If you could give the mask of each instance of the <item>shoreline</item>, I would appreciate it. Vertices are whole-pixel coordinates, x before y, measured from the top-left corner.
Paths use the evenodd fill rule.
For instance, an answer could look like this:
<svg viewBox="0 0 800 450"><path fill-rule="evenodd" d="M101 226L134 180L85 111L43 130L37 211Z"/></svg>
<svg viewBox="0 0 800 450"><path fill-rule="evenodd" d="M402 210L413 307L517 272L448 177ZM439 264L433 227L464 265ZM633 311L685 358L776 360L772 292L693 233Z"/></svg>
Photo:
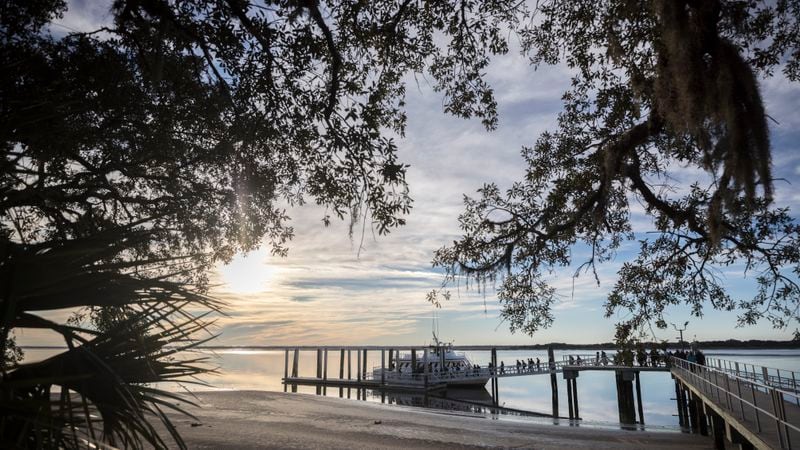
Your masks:
<svg viewBox="0 0 800 450"><path fill-rule="evenodd" d="M362 449L385 448L471 448L616 449L664 448L685 450L707 448L711 445L710 439L667 429L653 430L619 429L601 424L572 425L513 418L497 419L487 415L416 408L303 394L262 391L195 391L198 408L185 404L180 405L196 416L197 420L177 414L170 414L174 424L190 448L204 449L219 448L355 448Z"/></svg>

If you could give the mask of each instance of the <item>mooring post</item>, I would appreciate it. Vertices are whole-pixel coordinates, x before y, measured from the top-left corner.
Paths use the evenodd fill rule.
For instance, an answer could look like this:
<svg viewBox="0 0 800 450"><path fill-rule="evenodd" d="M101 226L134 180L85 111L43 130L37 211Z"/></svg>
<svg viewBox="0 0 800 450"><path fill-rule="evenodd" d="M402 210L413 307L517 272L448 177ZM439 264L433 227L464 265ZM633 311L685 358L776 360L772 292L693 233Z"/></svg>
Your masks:
<svg viewBox="0 0 800 450"><path fill-rule="evenodd" d="M288 368L289 362L288 364L289 358L289 350L287 349L285 349L285 362L284 379L288 378Z"/></svg>
<svg viewBox="0 0 800 450"><path fill-rule="evenodd" d="M428 348L425 348L423 352L423 361L424 383L425 391L427 394L428 384Z"/></svg>
<svg viewBox="0 0 800 450"><path fill-rule="evenodd" d="M393 349L389 349L388 358L388 364L389 370L393 370L395 369L393 356L394 351Z"/></svg>
<svg viewBox="0 0 800 450"><path fill-rule="evenodd" d="M714 441L714 448L718 450L725 450L725 425L724 421L720 415L713 411L711 411L712 430Z"/></svg>
<svg viewBox="0 0 800 450"><path fill-rule="evenodd" d="M356 360L357 365L356 369L357 377L357 381L361 381L362 380L361 367L361 350L359 349L360 350L356 350L357 356L357 362Z"/></svg>
<svg viewBox="0 0 800 450"><path fill-rule="evenodd" d="M643 412L642 395L641 391L640 378L640 371L635 371L635 384L637 405L639 418L639 423L644 425L645 423Z"/></svg>
<svg viewBox="0 0 800 450"><path fill-rule="evenodd" d="M345 351L344 349L340 349L340 363L339 380L344 379L344 369Z"/></svg>
<svg viewBox="0 0 800 450"><path fill-rule="evenodd" d="M321 380L322 376L322 351L319 347L316 352L316 378Z"/></svg>
<svg viewBox="0 0 800 450"><path fill-rule="evenodd" d="M324 351L324 355L323 356L324 360L323 365L323 380L327 380L328 362L328 351L327 347Z"/></svg>
<svg viewBox="0 0 800 450"><path fill-rule="evenodd" d="M684 415L684 410L681 405L681 388L678 380L675 378L675 385L676 403L678 412L679 424L682 427L686 426L686 421Z"/></svg>
<svg viewBox="0 0 800 450"><path fill-rule="evenodd" d="M555 362L554 352L552 347L548 347L548 367L550 371L551 386L552 400L552 409L554 418L559 416L558 394L557 379L555 368L556 367Z"/></svg>
<svg viewBox="0 0 800 450"><path fill-rule="evenodd" d="M626 370L616 370L615 373L617 390L619 414L620 422L626 424L635 424L636 420L636 413L634 404L633 387L633 380L635 377L632 371Z"/></svg>
<svg viewBox="0 0 800 450"><path fill-rule="evenodd" d="M571 420L574 418L573 403L572 386L571 379L566 379L567 390L568 410L568 416ZM568 373L564 372L564 377L567 378L567 374Z"/></svg>
<svg viewBox="0 0 800 450"><path fill-rule="evenodd" d="M563 378L565 379L567 387L568 411L570 419L579 419L577 388L576 380L579 374L578 370L563 370Z"/></svg>
<svg viewBox="0 0 800 450"><path fill-rule="evenodd" d="M299 352L299 348L295 348L293 358L292 377L297 379L298 375L298 368ZM293 393L297 392L297 384L292 384L292 391Z"/></svg>
<svg viewBox="0 0 800 450"><path fill-rule="evenodd" d="M385 351L383 348L381 351L381 384L385 386L385 373L386 369L385 360ZM383 403L383 399L382 397L382 401Z"/></svg>
<svg viewBox="0 0 800 450"><path fill-rule="evenodd" d="M492 348L491 355L491 369L490 374L492 378L493 395L493 401L495 406L499 405L499 388L497 376L497 353L496 348Z"/></svg>
<svg viewBox="0 0 800 450"><path fill-rule="evenodd" d="M351 351L349 348L347 351L347 379L350 380L352 379L351 372L352 361L351 360ZM348 398L350 398L350 392L348 387Z"/></svg>
<svg viewBox="0 0 800 450"><path fill-rule="evenodd" d="M681 383L680 396L680 406L683 412L682 412L684 419L684 426L691 428L691 418L689 415L689 411L687 401L687 391L685 387Z"/></svg>
<svg viewBox="0 0 800 450"><path fill-rule="evenodd" d="M362 371L362 379L366 380L367 376L367 349L363 349L363 355L362 366L363 364Z"/></svg>
<svg viewBox="0 0 800 450"><path fill-rule="evenodd" d="M288 387L287 382L288 375L289 359L289 352L288 348L286 349L285 350L285 362L284 379L284 383L283 389L284 387L284 392L287 392Z"/></svg>
<svg viewBox="0 0 800 450"><path fill-rule="evenodd" d="M580 419L579 408L578 396L577 383L577 372L576 374L576 378L572 379L573 387L574 409L575 413L575 417L576 419Z"/></svg>
<svg viewBox="0 0 800 450"><path fill-rule="evenodd" d="M322 364L322 348L317 348L316 355L316 378L320 381L322 378L323 371ZM316 394L319 395L323 392L322 386L318 384L316 387Z"/></svg>
<svg viewBox="0 0 800 450"><path fill-rule="evenodd" d="M417 353L416 349L412 348L411 351L411 366L412 374L414 374L418 373L417 364Z"/></svg>
<svg viewBox="0 0 800 450"><path fill-rule="evenodd" d="M705 409L703 401L698 397L693 396L698 419L699 433L703 436L708 436L708 421L707 417L705 413Z"/></svg>
<svg viewBox="0 0 800 450"><path fill-rule="evenodd" d="M697 404L695 400L695 395L691 391L687 391L687 407L689 415L689 422L692 433L698 433L699 429L699 420Z"/></svg>

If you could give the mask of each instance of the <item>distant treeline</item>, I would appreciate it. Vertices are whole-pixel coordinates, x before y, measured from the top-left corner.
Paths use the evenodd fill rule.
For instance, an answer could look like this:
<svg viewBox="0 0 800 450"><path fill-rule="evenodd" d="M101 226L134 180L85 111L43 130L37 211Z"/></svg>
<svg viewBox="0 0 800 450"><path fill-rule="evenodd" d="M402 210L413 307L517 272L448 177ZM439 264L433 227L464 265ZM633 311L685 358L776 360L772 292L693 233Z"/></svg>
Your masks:
<svg viewBox="0 0 800 450"><path fill-rule="evenodd" d="M732 349L755 348L784 349L800 349L800 340L787 340L783 341L773 340L745 340L727 339L729 340L697 341L699 348L707 349L728 348ZM573 344L554 342L545 344L527 344L518 346L528 349L535 349L546 350L549 346L556 350L573 350L577 349L596 350L612 350L616 348L615 344L611 342L592 344ZM296 347L291 345L281 346L252 345L254 346L202 346L198 348L213 350L251 349L256 350L279 350ZM518 347L514 345L455 345L456 350L460 347L469 347L476 350L482 348L489 351L494 347ZM35 349L59 349L64 348L59 346L25 346L22 348ZM647 348L654 347L662 347L662 342L647 342L642 344ZM668 347L673 348L680 344L676 342L667 342ZM409 345L381 346L386 347L406 348L410 346ZM314 348L318 346L299 346L303 348ZM369 347L353 345L352 347ZM688 346L691 342L684 342Z"/></svg>

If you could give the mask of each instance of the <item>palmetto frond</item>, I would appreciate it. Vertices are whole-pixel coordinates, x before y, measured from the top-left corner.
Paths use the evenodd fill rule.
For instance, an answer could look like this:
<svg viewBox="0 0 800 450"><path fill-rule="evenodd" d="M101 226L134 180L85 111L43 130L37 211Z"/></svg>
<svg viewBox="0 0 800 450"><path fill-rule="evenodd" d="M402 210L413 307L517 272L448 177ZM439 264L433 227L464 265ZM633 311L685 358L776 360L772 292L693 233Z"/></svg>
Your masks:
<svg viewBox="0 0 800 450"><path fill-rule="evenodd" d="M147 231L116 230L87 238L33 246L7 243L4 249L0 275L6 282L3 300L4 326L8 329L26 327L47 328L61 334L69 347L66 351L39 362L21 365L5 373L0 388L0 447L85 447L87 443L105 442L127 448L139 448L146 444L159 449L167 445L152 423L160 421L180 447L185 446L164 412L169 409L180 411L176 394L155 387L162 382L198 382L196 376L213 370L204 357L189 358L182 353L213 337L204 318L210 312L218 311L219 302L203 294L179 275L192 268L189 258L136 258L131 250L147 242ZM125 307L128 314L109 328L101 330L58 324L30 311L85 307ZM197 339L198 332L205 332L205 338Z"/></svg>

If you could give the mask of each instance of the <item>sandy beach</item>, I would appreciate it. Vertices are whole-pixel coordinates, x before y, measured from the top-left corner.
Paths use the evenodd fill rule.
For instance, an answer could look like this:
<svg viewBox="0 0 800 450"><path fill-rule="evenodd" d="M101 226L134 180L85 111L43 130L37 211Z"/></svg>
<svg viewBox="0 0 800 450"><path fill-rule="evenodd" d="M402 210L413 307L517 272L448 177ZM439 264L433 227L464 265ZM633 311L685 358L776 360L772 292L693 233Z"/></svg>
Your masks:
<svg viewBox="0 0 800 450"><path fill-rule="evenodd" d="M258 391L225 391L198 393L201 408L189 408L197 417L197 421L181 416L174 417L177 427L191 449L322 448L371 449L434 448L630 449L707 449L713 442L708 438L676 432L621 430L589 426L574 426L511 420L497 420L485 416L408 408L309 395Z"/></svg>

